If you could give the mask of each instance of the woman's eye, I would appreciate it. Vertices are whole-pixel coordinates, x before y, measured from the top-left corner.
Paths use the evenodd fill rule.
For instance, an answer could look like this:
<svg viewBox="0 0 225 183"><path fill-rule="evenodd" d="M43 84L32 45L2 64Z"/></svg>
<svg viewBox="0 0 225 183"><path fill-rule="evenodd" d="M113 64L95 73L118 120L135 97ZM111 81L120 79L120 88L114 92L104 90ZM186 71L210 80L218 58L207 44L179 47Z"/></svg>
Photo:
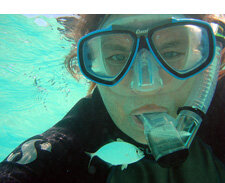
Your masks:
<svg viewBox="0 0 225 183"><path fill-rule="evenodd" d="M105 58L108 59L106 60L112 63L113 64L120 64L121 62L125 62L127 58L125 55L121 54L117 54L113 55L109 57Z"/></svg>
<svg viewBox="0 0 225 183"><path fill-rule="evenodd" d="M180 56L182 54L180 52L171 51L167 52L166 52L161 55L166 59L174 59Z"/></svg>

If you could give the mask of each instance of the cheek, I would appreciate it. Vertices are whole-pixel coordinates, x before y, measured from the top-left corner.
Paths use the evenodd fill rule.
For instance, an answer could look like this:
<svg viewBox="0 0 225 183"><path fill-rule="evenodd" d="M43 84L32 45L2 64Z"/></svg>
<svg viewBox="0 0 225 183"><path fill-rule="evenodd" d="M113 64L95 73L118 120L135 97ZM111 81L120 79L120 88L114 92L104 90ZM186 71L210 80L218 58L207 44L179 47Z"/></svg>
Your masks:
<svg viewBox="0 0 225 183"><path fill-rule="evenodd" d="M172 76L161 68L159 71L159 74L161 78L163 80L164 86L166 83L166 85L170 83L173 78Z"/></svg>
<svg viewBox="0 0 225 183"><path fill-rule="evenodd" d="M112 87L98 86L100 92L104 103L106 108L110 115L112 119L118 123L121 123L126 118L125 109L126 99L122 96L118 94L113 90L112 91Z"/></svg>
<svg viewBox="0 0 225 183"><path fill-rule="evenodd" d="M182 86L187 84L186 80L180 80L175 78L168 73L162 69L160 69L159 73L161 78L163 82L163 87L161 91L161 93L165 94L166 92L169 96L170 95L177 92L178 90L182 90Z"/></svg>
<svg viewBox="0 0 225 183"><path fill-rule="evenodd" d="M121 80L120 81L117 85L110 87L99 86L101 89L103 93L103 95L108 95L108 97L112 97L112 99L120 100L124 101L124 97L131 96L133 95L133 93L131 89L131 80L134 79L130 76L132 76L132 73L130 72ZM119 103L119 105L123 105L121 104Z"/></svg>
<svg viewBox="0 0 225 183"><path fill-rule="evenodd" d="M184 106L193 88L193 84L196 78L197 77L192 77L194 78L191 78L181 84L181 85L176 91L175 93L174 91L174 96L175 102L177 105L178 106Z"/></svg>

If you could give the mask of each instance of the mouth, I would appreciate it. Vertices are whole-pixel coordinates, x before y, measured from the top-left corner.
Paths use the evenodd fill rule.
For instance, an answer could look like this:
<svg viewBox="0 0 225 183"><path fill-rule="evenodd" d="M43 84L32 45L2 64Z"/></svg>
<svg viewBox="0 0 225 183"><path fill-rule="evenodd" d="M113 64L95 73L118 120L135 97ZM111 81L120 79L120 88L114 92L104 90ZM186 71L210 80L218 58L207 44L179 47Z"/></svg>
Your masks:
<svg viewBox="0 0 225 183"><path fill-rule="evenodd" d="M144 126L142 122L140 121L138 117L134 115L133 117L132 115L133 122L135 123L135 127L136 126L142 130L144 131Z"/></svg>
<svg viewBox="0 0 225 183"><path fill-rule="evenodd" d="M137 109L134 110L129 114L133 116L134 115L139 115L144 113L148 113L163 112L168 112L167 108L160 106L159 106L155 104L147 104L149 105L145 105Z"/></svg>
<svg viewBox="0 0 225 183"><path fill-rule="evenodd" d="M144 114L155 113L164 112L168 112L167 108L160 106L159 106L155 104L149 104L147 105L146 105L132 111L130 114L133 120L136 125L137 126L141 129L144 130L144 126L142 122L137 116L146 113Z"/></svg>

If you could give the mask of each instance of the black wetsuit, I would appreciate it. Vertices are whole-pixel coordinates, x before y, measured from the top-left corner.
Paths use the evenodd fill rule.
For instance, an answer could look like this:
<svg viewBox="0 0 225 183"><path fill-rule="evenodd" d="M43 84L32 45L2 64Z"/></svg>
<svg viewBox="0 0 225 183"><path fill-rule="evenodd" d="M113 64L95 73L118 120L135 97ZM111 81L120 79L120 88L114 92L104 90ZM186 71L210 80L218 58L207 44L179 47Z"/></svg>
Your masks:
<svg viewBox="0 0 225 183"><path fill-rule="evenodd" d="M96 89L91 97L81 99L69 112L64 118L51 128L42 134L33 137L27 140L14 150L0 165L0 183L6 183L10 182L19 183L51 183L55 182L70 183L83 183L94 182L98 183L102 182L131 183L135 182L140 183L150 182L151 183L208 183L220 183L225 182L225 101L225 78L219 82L212 104L209 109L207 119L204 120L192 145L187 159L182 165L172 168L162 168L148 155L138 162L128 165L127 169L121 171L121 166L116 166L110 167L104 162L98 158L93 158L89 170L88 165L90 158L85 152L95 152L105 144L113 141L118 138L131 143L140 148L147 154L148 150L147 146L139 144L126 135L116 127L106 110L97 89Z"/></svg>

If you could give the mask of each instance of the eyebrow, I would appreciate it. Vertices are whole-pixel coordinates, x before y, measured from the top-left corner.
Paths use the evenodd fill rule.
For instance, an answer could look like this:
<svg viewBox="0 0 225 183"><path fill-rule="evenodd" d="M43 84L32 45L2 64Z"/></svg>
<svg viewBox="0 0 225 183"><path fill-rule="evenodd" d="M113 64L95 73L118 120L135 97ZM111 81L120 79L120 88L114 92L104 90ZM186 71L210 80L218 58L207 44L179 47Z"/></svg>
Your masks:
<svg viewBox="0 0 225 183"><path fill-rule="evenodd" d="M161 46L160 45L160 49L165 49L169 48L173 46L177 46L176 47L182 44L181 41L175 41L177 40L173 41L172 41L165 43Z"/></svg>
<svg viewBox="0 0 225 183"><path fill-rule="evenodd" d="M128 51L130 50L126 47L128 46L123 46L117 43L116 44L110 43L111 44L105 43L105 45L104 43L102 47L105 49L108 49L113 50L111 49L124 51Z"/></svg>

